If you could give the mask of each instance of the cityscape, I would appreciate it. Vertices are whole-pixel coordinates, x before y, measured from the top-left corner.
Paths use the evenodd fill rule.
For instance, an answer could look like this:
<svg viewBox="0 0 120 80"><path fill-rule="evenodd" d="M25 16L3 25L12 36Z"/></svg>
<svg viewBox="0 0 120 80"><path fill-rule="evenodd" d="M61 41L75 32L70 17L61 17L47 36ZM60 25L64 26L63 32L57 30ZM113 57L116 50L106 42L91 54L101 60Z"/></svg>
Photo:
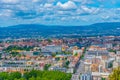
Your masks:
<svg viewBox="0 0 120 80"><path fill-rule="evenodd" d="M118 0L60 0L0 0L0 80L120 80L120 1Z"/></svg>
<svg viewBox="0 0 120 80"><path fill-rule="evenodd" d="M55 39L57 38L51 39L11 39L1 40L0 45L0 54L1 52L0 58L1 56L0 63L0 72L9 72L9 73L13 72L17 72L24 73L27 71L35 70L39 70L43 71L45 70L54 71L58 71L67 73L72 74L71 76L71 80L85 80L83 79L90 80L108 80L110 75L114 69L120 66L120 37L118 36L106 36L102 37L98 36L98 37L71 38Z"/></svg>

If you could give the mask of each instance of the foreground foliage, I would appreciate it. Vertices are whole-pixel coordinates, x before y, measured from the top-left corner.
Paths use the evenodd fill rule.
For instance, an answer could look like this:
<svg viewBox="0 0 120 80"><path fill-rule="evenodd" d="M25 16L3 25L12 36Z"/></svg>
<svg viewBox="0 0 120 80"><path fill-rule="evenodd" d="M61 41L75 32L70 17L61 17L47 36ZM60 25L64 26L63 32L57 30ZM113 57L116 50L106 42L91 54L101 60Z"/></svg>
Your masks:
<svg viewBox="0 0 120 80"><path fill-rule="evenodd" d="M71 76L71 74L63 73L65 72L53 71L46 71L32 70L32 71L24 73L23 76L21 73L17 72L10 73L2 72L0 74L0 80L70 80Z"/></svg>
<svg viewBox="0 0 120 80"><path fill-rule="evenodd" d="M109 75L109 80L120 80L120 67L119 67L115 69L114 68L113 73L111 73L110 77Z"/></svg>

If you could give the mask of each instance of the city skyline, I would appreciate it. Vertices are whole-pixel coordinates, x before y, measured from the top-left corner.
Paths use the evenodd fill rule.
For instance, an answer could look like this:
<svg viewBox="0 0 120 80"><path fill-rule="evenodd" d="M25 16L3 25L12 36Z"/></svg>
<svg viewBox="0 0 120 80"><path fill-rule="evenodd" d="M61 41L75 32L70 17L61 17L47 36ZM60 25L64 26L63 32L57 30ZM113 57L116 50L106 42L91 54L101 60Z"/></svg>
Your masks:
<svg viewBox="0 0 120 80"><path fill-rule="evenodd" d="M110 1L104 0L67 0L30 0L21 0L23 1L17 0L1 0L0 3L0 27L15 25L24 24L35 24L52 25L64 25L66 26L87 25L102 22L119 22L120 18L119 14L120 12L120 1L118 0L112 1L114 0L108 0Z"/></svg>

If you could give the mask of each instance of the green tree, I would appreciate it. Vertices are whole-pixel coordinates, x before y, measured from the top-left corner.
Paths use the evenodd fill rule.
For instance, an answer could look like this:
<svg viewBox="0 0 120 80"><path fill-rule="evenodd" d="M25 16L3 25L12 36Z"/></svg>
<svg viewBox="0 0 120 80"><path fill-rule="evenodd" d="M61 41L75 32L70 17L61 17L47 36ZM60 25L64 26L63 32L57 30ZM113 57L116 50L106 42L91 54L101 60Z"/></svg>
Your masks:
<svg viewBox="0 0 120 80"><path fill-rule="evenodd" d="M18 80L27 80L25 78L21 78Z"/></svg>
<svg viewBox="0 0 120 80"><path fill-rule="evenodd" d="M78 56L77 52L76 54L75 52L74 56Z"/></svg>
<svg viewBox="0 0 120 80"><path fill-rule="evenodd" d="M36 80L41 80L41 78L39 77L37 77Z"/></svg>
<svg viewBox="0 0 120 80"><path fill-rule="evenodd" d="M107 80L104 78L100 79L103 80Z"/></svg>
<svg viewBox="0 0 120 80"><path fill-rule="evenodd" d="M56 53L52 53L52 57L55 57L56 55Z"/></svg>
<svg viewBox="0 0 120 80"><path fill-rule="evenodd" d="M9 74L9 78L10 80L19 79L21 78L21 73L19 72L13 72Z"/></svg>
<svg viewBox="0 0 120 80"><path fill-rule="evenodd" d="M20 76L22 75L18 72L14 72L10 73L0 72L0 80L70 80L71 78L71 74L63 73L65 72L55 71L45 71L35 70L31 70L33 71L29 71L23 74L23 76Z"/></svg>
<svg viewBox="0 0 120 80"><path fill-rule="evenodd" d="M8 79L9 75L8 77L8 73L4 72L3 72L1 73L0 74L0 80L3 80Z"/></svg>
<svg viewBox="0 0 120 80"><path fill-rule="evenodd" d="M31 77L31 78L28 79L30 80L36 80L35 77Z"/></svg>
<svg viewBox="0 0 120 80"><path fill-rule="evenodd" d="M71 63L68 61L66 61L64 65L64 67L68 68L68 65Z"/></svg>
<svg viewBox="0 0 120 80"><path fill-rule="evenodd" d="M114 69L110 76L109 75L109 80L120 80L120 65L118 68Z"/></svg>
<svg viewBox="0 0 120 80"><path fill-rule="evenodd" d="M24 76L27 80L32 77L37 77L37 71L35 70L31 70L30 72L26 72L24 75Z"/></svg>
<svg viewBox="0 0 120 80"><path fill-rule="evenodd" d="M47 40L49 44L50 43L53 41L50 39Z"/></svg>
<svg viewBox="0 0 120 80"><path fill-rule="evenodd" d="M48 70L51 65L52 64L45 64L44 69L44 70Z"/></svg>

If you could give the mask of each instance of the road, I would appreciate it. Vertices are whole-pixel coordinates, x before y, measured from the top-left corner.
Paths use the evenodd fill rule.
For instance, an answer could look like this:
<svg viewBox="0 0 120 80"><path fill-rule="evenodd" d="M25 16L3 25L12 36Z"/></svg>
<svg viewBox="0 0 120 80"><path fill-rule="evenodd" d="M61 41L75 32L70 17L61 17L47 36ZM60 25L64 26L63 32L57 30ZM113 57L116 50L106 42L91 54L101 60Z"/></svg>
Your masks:
<svg viewBox="0 0 120 80"><path fill-rule="evenodd" d="M80 80L79 77L80 79L80 74L84 73L84 64L82 60L79 61L80 63L76 71L72 76L71 80Z"/></svg>
<svg viewBox="0 0 120 80"><path fill-rule="evenodd" d="M76 71L72 76L71 80L80 80L79 77L80 79L80 74L84 73L84 65L83 60L80 60L79 63L80 63Z"/></svg>
<svg viewBox="0 0 120 80"><path fill-rule="evenodd" d="M72 73L72 77L71 80L80 80L80 74L83 74L84 72L84 59L86 58L87 54L86 52L84 55L84 58L80 60L79 61L80 64L79 65L75 73L73 75Z"/></svg>

